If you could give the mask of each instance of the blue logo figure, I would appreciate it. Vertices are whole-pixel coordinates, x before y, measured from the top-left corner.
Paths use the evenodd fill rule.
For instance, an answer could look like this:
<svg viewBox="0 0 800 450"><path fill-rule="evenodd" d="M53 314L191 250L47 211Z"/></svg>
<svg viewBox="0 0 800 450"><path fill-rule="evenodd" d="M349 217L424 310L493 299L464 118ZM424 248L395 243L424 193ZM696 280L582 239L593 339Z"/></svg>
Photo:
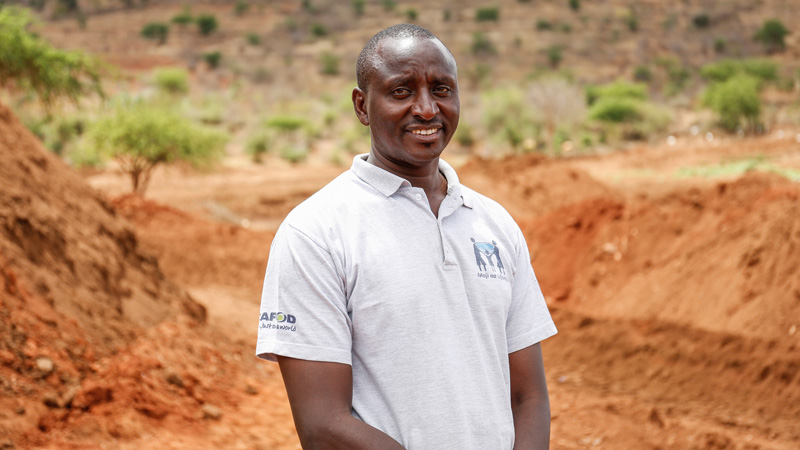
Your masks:
<svg viewBox="0 0 800 450"><path fill-rule="evenodd" d="M476 264L478 265L479 271L485 271L486 269L486 264L481 255L481 251L478 247L479 243L476 243L474 238L470 238L473 243L474 252L476 259ZM479 244L484 244L485 243L481 243Z"/></svg>
<svg viewBox="0 0 800 450"><path fill-rule="evenodd" d="M480 271L486 271L486 264L481 256L485 255L493 272L500 270L501 274L504 274L504 266L500 257L499 249L495 240L490 243L484 242L476 242L474 238L471 238L476 258L476 262ZM497 263L496 268L492 257L494 257Z"/></svg>

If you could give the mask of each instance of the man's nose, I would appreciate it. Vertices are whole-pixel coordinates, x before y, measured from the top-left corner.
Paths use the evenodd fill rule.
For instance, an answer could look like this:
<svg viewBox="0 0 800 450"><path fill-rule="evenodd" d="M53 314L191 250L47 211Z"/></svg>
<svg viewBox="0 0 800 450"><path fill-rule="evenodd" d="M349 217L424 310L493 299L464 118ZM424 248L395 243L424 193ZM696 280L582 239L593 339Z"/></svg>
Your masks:
<svg viewBox="0 0 800 450"><path fill-rule="evenodd" d="M427 121L433 119L439 113L439 109L438 105L430 92L423 90L416 98L412 107L412 114L421 119Z"/></svg>

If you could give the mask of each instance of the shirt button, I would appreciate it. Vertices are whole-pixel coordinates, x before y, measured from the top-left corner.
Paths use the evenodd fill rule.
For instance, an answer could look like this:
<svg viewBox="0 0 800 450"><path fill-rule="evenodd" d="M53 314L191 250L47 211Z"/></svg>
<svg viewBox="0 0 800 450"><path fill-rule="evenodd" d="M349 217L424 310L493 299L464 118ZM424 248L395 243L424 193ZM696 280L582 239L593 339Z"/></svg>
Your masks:
<svg viewBox="0 0 800 450"><path fill-rule="evenodd" d="M417 201L418 199L418 201L422 199L422 195L420 194L416 194L415 197Z"/></svg>

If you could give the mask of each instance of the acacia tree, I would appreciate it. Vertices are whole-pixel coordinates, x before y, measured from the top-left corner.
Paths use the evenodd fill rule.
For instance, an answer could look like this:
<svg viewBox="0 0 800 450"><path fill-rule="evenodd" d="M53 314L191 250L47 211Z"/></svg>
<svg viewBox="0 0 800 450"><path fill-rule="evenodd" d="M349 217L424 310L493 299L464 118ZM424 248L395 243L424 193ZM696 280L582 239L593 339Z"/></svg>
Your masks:
<svg viewBox="0 0 800 450"><path fill-rule="evenodd" d="M786 49L785 38L789 33L789 31L782 22L776 19L772 19L764 22L761 28L754 34L754 39L764 44L769 52L781 51Z"/></svg>
<svg viewBox="0 0 800 450"><path fill-rule="evenodd" d="M133 191L138 194L144 195L154 170L159 164L182 160L198 166L208 163L220 157L228 136L222 132L198 125L172 111L145 105L135 105L119 109L113 114L96 122L90 131L90 139L98 153L102 156L114 158L130 177Z"/></svg>
<svg viewBox="0 0 800 450"><path fill-rule="evenodd" d="M28 9L14 6L0 7L0 86L9 89L35 92L48 110L56 99L64 97L76 103L80 97L93 92L103 96L100 80L100 61L81 51L67 51L58 49L28 30L34 20Z"/></svg>

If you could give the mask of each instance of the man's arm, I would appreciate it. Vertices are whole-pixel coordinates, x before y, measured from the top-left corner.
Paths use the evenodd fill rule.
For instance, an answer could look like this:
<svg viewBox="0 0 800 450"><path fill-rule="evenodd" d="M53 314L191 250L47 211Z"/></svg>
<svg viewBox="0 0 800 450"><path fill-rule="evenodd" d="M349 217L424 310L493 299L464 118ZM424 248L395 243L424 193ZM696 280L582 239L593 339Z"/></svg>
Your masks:
<svg viewBox="0 0 800 450"><path fill-rule="evenodd" d="M550 406L540 344L538 343L523 349L509 354L511 401L515 430L515 443L514 450L526 450L531 449L540 450L549 449L550 429Z"/></svg>
<svg viewBox="0 0 800 450"><path fill-rule="evenodd" d="M346 364L311 361L278 356L278 361L287 391L295 424L303 449L307 450L324 449L339 449L348 450L371 449L403 450L403 447L388 435L356 418L351 414L352 392L352 367Z"/></svg>

